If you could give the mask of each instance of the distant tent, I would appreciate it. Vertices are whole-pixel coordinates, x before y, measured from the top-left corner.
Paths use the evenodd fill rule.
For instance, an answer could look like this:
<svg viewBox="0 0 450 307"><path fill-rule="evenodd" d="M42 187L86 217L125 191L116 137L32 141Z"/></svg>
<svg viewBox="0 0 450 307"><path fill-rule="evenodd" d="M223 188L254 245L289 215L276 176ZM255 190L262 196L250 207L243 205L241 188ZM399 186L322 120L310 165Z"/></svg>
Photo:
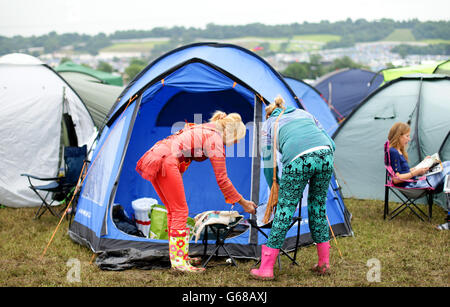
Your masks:
<svg viewBox="0 0 450 307"><path fill-rule="evenodd" d="M122 76L96 70L85 66L84 65L80 65L70 61L67 61L60 65L54 69L59 73L66 73L62 76L67 76L73 73L84 74L88 80L94 80L101 83L118 86L124 86Z"/></svg>
<svg viewBox="0 0 450 307"><path fill-rule="evenodd" d="M15 53L0 57L0 103L1 107L0 120L0 204L12 207L30 207L39 205L41 201L28 186L27 178L19 175L23 172L41 177L55 177L59 169L61 153L60 149L62 145L80 146L87 143L95 130L94 122L82 100L73 90L56 72L36 58L28 55Z"/></svg>
<svg viewBox="0 0 450 307"><path fill-rule="evenodd" d="M117 267L130 267L168 258L167 240L156 240L130 235L118 229L111 216L114 204L121 204L130 218L135 214L130 202L143 197L159 199L151 184L139 176L135 169L137 160L157 141L180 129L186 122L206 122L215 110L240 113L248 128L246 138L238 144L227 149L227 167L228 175L239 192L247 199L251 199L260 205L267 202L269 190L260 167L261 160L258 148L260 123L265 119L264 107L280 93L288 106L302 107L292 90L280 75L260 57L246 49L234 45L210 43L199 43L178 48L160 57L145 68L126 88L108 116L108 122L100 137L79 197L76 214L69 230L70 237L75 241L90 247L95 253L101 253L96 264L122 262ZM230 205L226 204L216 182L210 162L192 164L183 176L190 217L208 210L230 210ZM230 253L236 258L254 258L259 255L260 247L267 240L248 224L242 224L243 232L225 242ZM331 227L336 235L352 235L351 228L343 201L335 186L330 185L327 207ZM312 243L307 221L307 209L302 209L302 222L293 226L288 233L284 247L289 250L295 249L297 229L301 229L300 246ZM192 254L203 254L203 245L191 243ZM238 205L234 210L240 211L245 217L249 217Z"/></svg>
<svg viewBox="0 0 450 307"><path fill-rule="evenodd" d="M412 167L422 160L426 156L440 151L442 157L448 158L450 154L448 135L450 128L450 76L417 74L400 77L389 82L378 89L365 99L339 127L334 136L336 147L335 165L337 179L341 186L344 197L352 197L362 199L384 199L384 188L385 170L383 166L383 144L387 139L388 131L395 122L410 122L412 139L408 149L409 163Z"/></svg>
<svg viewBox="0 0 450 307"><path fill-rule="evenodd" d="M435 74L439 74L450 75L450 60L448 60L446 61L441 63L437 65L435 70L434 72Z"/></svg>
<svg viewBox="0 0 450 307"><path fill-rule="evenodd" d="M337 128L338 127L338 123L327 103L320 93L312 86L300 80L293 78L287 77L283 77L286 81L300 101L304 109L315 116L330 136L332 136Z"/></svg>
<svg viewBox="0 0 450 307"><path fill-rule="evenodd" d="M330 73L323 76L314 82L312 85L321 93L328 103L334 115L339 122L343 121L361 101L377 88L383 81L383 78L375 73L364 69L355 69L345 68Z"/></svg>
<svg viewBox="0 0 450 307"><path fill-rule="evenodd" d="M100 130L105 123L106 116L107 116L119 95L123 91L124 87L95 82L89 80L90 77L86 78L84 74L71 72L60 72L59 74L67 81L83 100L93 118L96 127Z"/></svg>
<svg viewBox="0 0 450 307"><path fill-rule="evenodd" d="M396 79L402 76L413 74L421 73L426 74L450 74L450 61L449 60L445 61L441 61L437 62L417 65L385 69L378 72L383 76L384 82L388 82L392 80Z"/></svg>

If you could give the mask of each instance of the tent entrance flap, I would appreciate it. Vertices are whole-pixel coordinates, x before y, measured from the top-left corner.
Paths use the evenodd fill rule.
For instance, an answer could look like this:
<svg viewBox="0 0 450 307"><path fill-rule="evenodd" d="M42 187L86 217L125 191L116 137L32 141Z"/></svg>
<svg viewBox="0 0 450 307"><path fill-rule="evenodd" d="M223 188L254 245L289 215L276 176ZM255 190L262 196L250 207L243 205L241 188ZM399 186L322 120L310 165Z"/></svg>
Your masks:
<svg viewBox="0 0 450 307"><path fill-rule="evenodd" d="M150 182L142 178L135 170L137 162L143 154L157 142L183 127L186 121L199 123L208 122L214 112L218 110L228 113L236 112L240 114L244 122L248 127L246 137L237 144L226 147L227 163L227 173L237 190L246 198L250 198L253 128L253 94L242 87L237 92L236 87L217 91L189 91L168 85L165 78L165 85L150 95L142 94L142 102L136 118L118 183L117 192L113 203L121 205L129 216L133 216L134 211L131 204L136 199L147 197L155 198L162 203ZM193 162L183 177L186 199L189 206L189 216L193 217L197 214L209 210L230 210L230 204L226 204L223 196L217 184L211 163L206 161L202 163Z"/></svg>

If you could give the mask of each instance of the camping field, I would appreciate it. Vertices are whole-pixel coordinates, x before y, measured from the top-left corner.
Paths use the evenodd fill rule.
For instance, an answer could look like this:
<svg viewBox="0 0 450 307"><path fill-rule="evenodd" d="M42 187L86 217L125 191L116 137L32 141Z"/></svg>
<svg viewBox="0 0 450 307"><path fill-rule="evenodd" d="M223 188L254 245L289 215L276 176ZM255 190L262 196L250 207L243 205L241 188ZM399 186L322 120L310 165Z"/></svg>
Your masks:
<svg viewBox="0 0 450 307"><path fill-rule="evenodd" d="M432 227L443 221L446 212L440 207L434 206L432 223L423 223L407 211L391 221L384 221L382 217L383 201L345 199L345 203L352 214L352 225L355 236L337 238L337 244L332 240L331 258L332 274L328 276L316 276L309 270L315 263L317 258L315 246L301 248L297 256L300 266L292 266L286 257L282 257L282 266L281 273L275 265L276 280L263 282L251 279L248 274L255 261L238 260L238 267L226 265L224 259L219 259L212 262L204 274L188 275L176 275L165 269L146 270L102 271L96 266L92 251L73 242L67 235L68 221L63 220L43 259L41 256L60 220L47 213L39 220L33 220L35 208L0 208L0 286L29 287L54 286L69 287L76 286L91 287L95 286L106 287L193 287L330 287L448 287L450 278L449 231L439 232Z"/></svg>

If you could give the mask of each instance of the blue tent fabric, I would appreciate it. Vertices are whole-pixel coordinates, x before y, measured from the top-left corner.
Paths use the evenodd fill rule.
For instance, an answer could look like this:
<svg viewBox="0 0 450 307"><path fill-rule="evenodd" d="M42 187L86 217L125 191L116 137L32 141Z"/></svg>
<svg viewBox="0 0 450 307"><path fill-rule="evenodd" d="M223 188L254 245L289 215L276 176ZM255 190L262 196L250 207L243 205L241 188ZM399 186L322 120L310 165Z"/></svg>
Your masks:
<svg viewBox="0 0 450 307"><path fill-rule="evenodd" d="M314 82L313 85L333 107L332 110L336 118L339 122L346 118L359 103L372 92L379 87L379 85L384 81L382 75L363 69L342 69L326 75Z"/></svg>
<svg viewBox="0 0 450 307"><path fill-rule="evenodd" d="M300 80L294 78L286 77L284 78L292 89L300 101L304 109L310 113L314 115L324 128L329 135L332 136L338 127L338 123L335 117L324 99L318 91L312 86Z"/></svg>
<svg viewBox="0 0 450 307"><path fill-rule="evenodd" d="M117 228L111 217L112 206L119 203L130 218L135 215L131 203L135 199L147 197L155 198L161 203L150 182L143 179L135 170L136 162L153 144L183 127L186 121L200 123L208 121L215 110L240 113L247 128L246 137L237 144L226 148L228 175L236 189L247 199L251 199L258 203L266 201L268 194L268 187L261 173L259 151L255 151L258 140L258 127L264 117L264 104L281 93L289 106L301 107L293 91L279 74L258 56L233 45L194 44L171 52L146 68L123 93L110 114L108 124L102 132L82 187L74 220L69 229L69 234L74 241L88 246L96 253L115 251L123 261L131 249L145 252L146 259L153 257L157 260L168 256L167 241L151 239L128 235ZM189 206L189 216L193 217L199 213L210 210L230 210L218 186L210 162L206 161L201 163L193 162L183 177L187 202ZM226 241L229 250L236 258L255 258L259 256L260 246L266 242L251 226L242 225L248 228L239 235ZM330 185L329 218L336 235L351 235L351 227L338 203L341 199L338 190ZM296 226L289 232L285 248L293 250L296 244L290 236L296 236ZM300 245L311 244L308 227L302 229ZM202 255L204 245L191 243L190 250L193 255ZM237 210L247 218L251 217L237 204L233 210ZM198 60L204 56L208 61Z"/></svg>
<svg viewBox="0 0 450 307"><path fill-rule="evenodd" d="M277 95L281 95L285 100L287 105L292 106L299 107L299 103L292 91L285 83L282 77L266 62L261 58L246 49L235 46L231 48L229 44L206 43L199 43L181 47L170 52L156 60L152 63L137 76L130 83L119 98L120 100L112 110L111 114L114 114L118 109L150 82L156 81L169 70L191 61L201 61L214 66L234 76L246 76L245 82L251 89L258 89L258 93L268 101L273 101ZM267 80L277 80L279 80L267 87ZM229 60L233 57L241 59L238 61ZM247 65L241 65L244 61Z"/></svg>

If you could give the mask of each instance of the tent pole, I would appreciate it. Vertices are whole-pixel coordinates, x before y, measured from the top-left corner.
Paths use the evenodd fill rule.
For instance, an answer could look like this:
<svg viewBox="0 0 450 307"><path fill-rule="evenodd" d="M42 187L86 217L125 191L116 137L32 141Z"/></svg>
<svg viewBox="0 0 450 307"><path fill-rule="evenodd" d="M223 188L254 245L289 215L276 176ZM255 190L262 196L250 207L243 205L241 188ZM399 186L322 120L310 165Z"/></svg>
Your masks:
<svg viewBox="0 0 450 307"><path fill-rule="evenodd" d="M86 168L87 162L84 162L83 167L79 176L76 187L74 191L71 199L65 210L62 215L59 222L56 227L49 241L42 254L40 258L40 260L42 260L46 253L50 245L53 240L56 233L63 220L71 206L74 199L77 193L79 192L80 188L79 188L82 184L84 180L83 174Z"/></svg>
<svg viewBox="0 0 450 307"><path fill-rule="evenodd" d="M260 125L262 121L262 102L258 100L256 93L254 96L254 105L253 128L252 153L251 185L251 199L255 204L259 205L260 179L260 175L261 159L259 147L260 147ZM257 231L254 227L250 226L250 230L249 243L254 243L256 247L258 243L258 235ZM256 220L256 215L251 215L249 219Z"/></svg>
<svg viewBox="0 0 450 307"><path fill-rule="evenodd" d="M132 117L130 123L130 128L128 129L127 136L125 140L125 145L123 151L121 155L121 159L119 163L118 170L106 208L103 225L102 226L101 235L107 235L108 231L108 222L107 224L108 217L111 211L110 210L115 198L122 169L126 153L127 153L129 143L134 125L140 106L142 98L141 94L136 101L135 109L133 110ZM131 100L124 110L121 116L126 113L125 112L129 107Z"/></svg>
<svg viewBox="0 0 450 307"><path fill-rule="evenodd" d="M417 144L417 148L419 161L422 161L423 159L420 146L419 127L420 107L421 99L421 95L423 83L423 79L421 76L420 81L419 90L417 102L416 107L416 121L414 135L415 133L414 138Z"/></svg>
<svg viewBox="0 0 450 307"><path fill-rule="evenodd" d="M327 217L326 215L329 226L330 229L333 237L336 244L336 246L341 257L342 258L343 258L342 254L340 250L335 236L331 226L330 222L328 218L328 215Z"/></svg>

